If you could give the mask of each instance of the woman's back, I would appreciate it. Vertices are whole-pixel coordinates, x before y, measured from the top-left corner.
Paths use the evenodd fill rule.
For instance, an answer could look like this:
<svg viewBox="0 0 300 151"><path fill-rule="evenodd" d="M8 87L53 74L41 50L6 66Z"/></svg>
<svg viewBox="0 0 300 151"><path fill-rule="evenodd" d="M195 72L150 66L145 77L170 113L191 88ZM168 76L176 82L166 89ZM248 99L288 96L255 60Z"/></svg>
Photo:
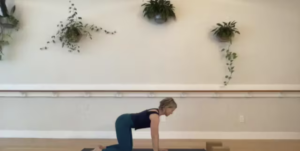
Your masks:
<svg viewBox="0 0 300 151"><path fill-rule="evenodd" d="M139 113L134 113L131 115L133 123L134 123L134 127L136 130L139 129L145 128L149 128L151 123L150 119L150 115L153 114L158 114L159 116L159 109L147 109L149 110L145 110Z"/></svg>

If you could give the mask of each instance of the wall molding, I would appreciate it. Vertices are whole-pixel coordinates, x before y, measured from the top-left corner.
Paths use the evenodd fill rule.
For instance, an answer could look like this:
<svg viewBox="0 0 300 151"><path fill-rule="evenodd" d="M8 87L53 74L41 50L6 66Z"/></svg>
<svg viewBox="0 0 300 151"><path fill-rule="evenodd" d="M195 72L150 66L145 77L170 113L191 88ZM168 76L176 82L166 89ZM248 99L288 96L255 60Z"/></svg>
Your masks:
<svg viewBox="0 0 300 151"><path fill-rule="evenodd" d="M209 91L228 90L232 91L237 90L245 90L249 91L258 90L263 91L270 90L292 91L292 90L296 91L300 91L300 84L292 85L280 85L276 84L272 85L253 85L249 84L239 85L233 85L223 86L225 85L203 84L99 84L94 85L92 84L0 84L0 91L35 91L39 90L40 91L199 91L204 90Z"/></svg>
<svg viewBox="0 0 300 151"><path fill-rule="evenodd" d="M0 98L163 98L167 97L180 98L300 98L300 92L116 92L83 92L81 91L75 92L32 92L0 92Z"/></svg>
<svg viewBox="0 0 300 151"><path fill-rule="evenodd" d="M0 97L21 97L64 98L162 98L166 97L183 98L300 98L300 85L234 85L226 87L222 86L214 85L0 85Z"/></svg>
<svg viewBox="0 0 300 151"><path fill-rule="evenodd" d="M290 140L300 140L300 132L196 132L189 132L179 131L181 132L176 131L172 132L170 131L166 132L162 131L160 134L160 139L245 139L249 140L252 139L279 140L289 139ZM26 131L4 130L0 131L0 138L39 138L62 139L116 139L116 135L114 131ZM142 131L138 132L133 130L133 139L151 139L150 132L146 131Z"/></svg>

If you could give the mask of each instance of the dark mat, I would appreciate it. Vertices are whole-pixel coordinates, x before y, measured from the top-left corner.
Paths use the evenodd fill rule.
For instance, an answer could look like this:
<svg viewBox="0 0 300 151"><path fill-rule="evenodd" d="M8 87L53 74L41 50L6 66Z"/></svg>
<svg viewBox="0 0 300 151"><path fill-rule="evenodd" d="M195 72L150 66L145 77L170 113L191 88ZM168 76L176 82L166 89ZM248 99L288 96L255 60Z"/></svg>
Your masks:
<svg viewBox="0 0 300 151"><path fill-rule="evenodd" d="M168 149L168 151L205 151L205 149ZM153 151L153 149L133 149L133 151ZM85 148L81 151L90 151L94 150L94 148Z"/></svg>

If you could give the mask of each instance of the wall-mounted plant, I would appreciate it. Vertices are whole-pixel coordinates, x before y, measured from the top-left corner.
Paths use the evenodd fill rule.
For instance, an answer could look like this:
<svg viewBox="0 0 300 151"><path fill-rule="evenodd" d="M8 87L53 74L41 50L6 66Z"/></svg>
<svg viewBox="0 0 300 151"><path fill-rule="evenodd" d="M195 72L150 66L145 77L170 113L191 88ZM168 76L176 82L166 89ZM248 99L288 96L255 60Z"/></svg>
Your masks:
<svg viewBox="0 0 300 151"><path fill-rule="evenodd" d="M2 14L2 17L0 14L0 60L2 59L3 51L2 53L3 46L8 45L11 38L12 29L17 29L17 27L19 23L19 21L13 16L16 10L16 6L13 6L9 11L6 5L6 0L0 0L0 6Z"/></svg>
<svg viewBox="0 0 300 151"><path fill-rule="evenodd" d="M172 18L176 19L176 16L174 12L175 7L171 3L169 0L151 0L147 2L149 3L145 3L141 6L144 6L144 10L143 10L145 18L146 17L148 17L148 19L154 19L156 23L163 23L167 21L169 19L167 18Z"/></svg>
<svg viewBox="0 0 300 151"><path fill-rule="evenodd" d="M50 39L47 43L48 44L54 43L53 44L60 42L62 45L62 47L66 46L69 50L69 52L71 52L75 51L80 52L80 46L78 46L78 44L83 36L89 36L90 39L92 39L92 36L90 32L99 32L103 31L107 34L111 34L112 35L116 34L116 31L112 32L107 31L102 28L95 25L85 24L82 21L82 17L78 16L77 8L76 8L74 3L71 2L73 1L69 1L71 6L69 8L69 12L71 15L67 18L67 22L66 20L65 23L62 21L57 25L58 29L57 33L51 37L51 41ZM46 50L49 48L46 46L41 48L39 49L41 50Z"/></svg>
<svg viewBox="0 0 300 151"><path fill-rule="evenodd" d="M237 58L237 54L231 51L230 52L230 47L232 44L232 40L235 35L236 34L240 34L236 27L236 22L234 21L229 22L217 23L217 27L214 29L212 31L216 37L217 37L220 42L225 42L229 43L227 48L223 48L221 51L226 54L225 55L226 59L227 59L226 64L227 65L229 74L228 73L225 77L224 85L228 85L228 84L232 78L232 74L234 73L235 69L233 65L234 60Z"/></svg>

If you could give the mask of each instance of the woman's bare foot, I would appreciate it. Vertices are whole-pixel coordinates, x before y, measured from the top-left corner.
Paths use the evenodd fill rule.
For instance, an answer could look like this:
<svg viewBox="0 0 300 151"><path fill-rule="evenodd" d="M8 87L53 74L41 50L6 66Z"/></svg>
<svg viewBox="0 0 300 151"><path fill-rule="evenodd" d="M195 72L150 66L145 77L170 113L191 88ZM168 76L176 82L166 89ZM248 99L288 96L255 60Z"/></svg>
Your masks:
<svg viewBox="0 0 300 151"><path fill-rule="evenodd" d="M106 149L106 147L101 145L99 145L99 147L101 150Z"/></svg>
<svg viewBox="0 0 300 151"><path fill-rule="evenodd" d="M98 147L96 147L96 149L95 147L93 151L101 151L103 150Z"/></svg>

